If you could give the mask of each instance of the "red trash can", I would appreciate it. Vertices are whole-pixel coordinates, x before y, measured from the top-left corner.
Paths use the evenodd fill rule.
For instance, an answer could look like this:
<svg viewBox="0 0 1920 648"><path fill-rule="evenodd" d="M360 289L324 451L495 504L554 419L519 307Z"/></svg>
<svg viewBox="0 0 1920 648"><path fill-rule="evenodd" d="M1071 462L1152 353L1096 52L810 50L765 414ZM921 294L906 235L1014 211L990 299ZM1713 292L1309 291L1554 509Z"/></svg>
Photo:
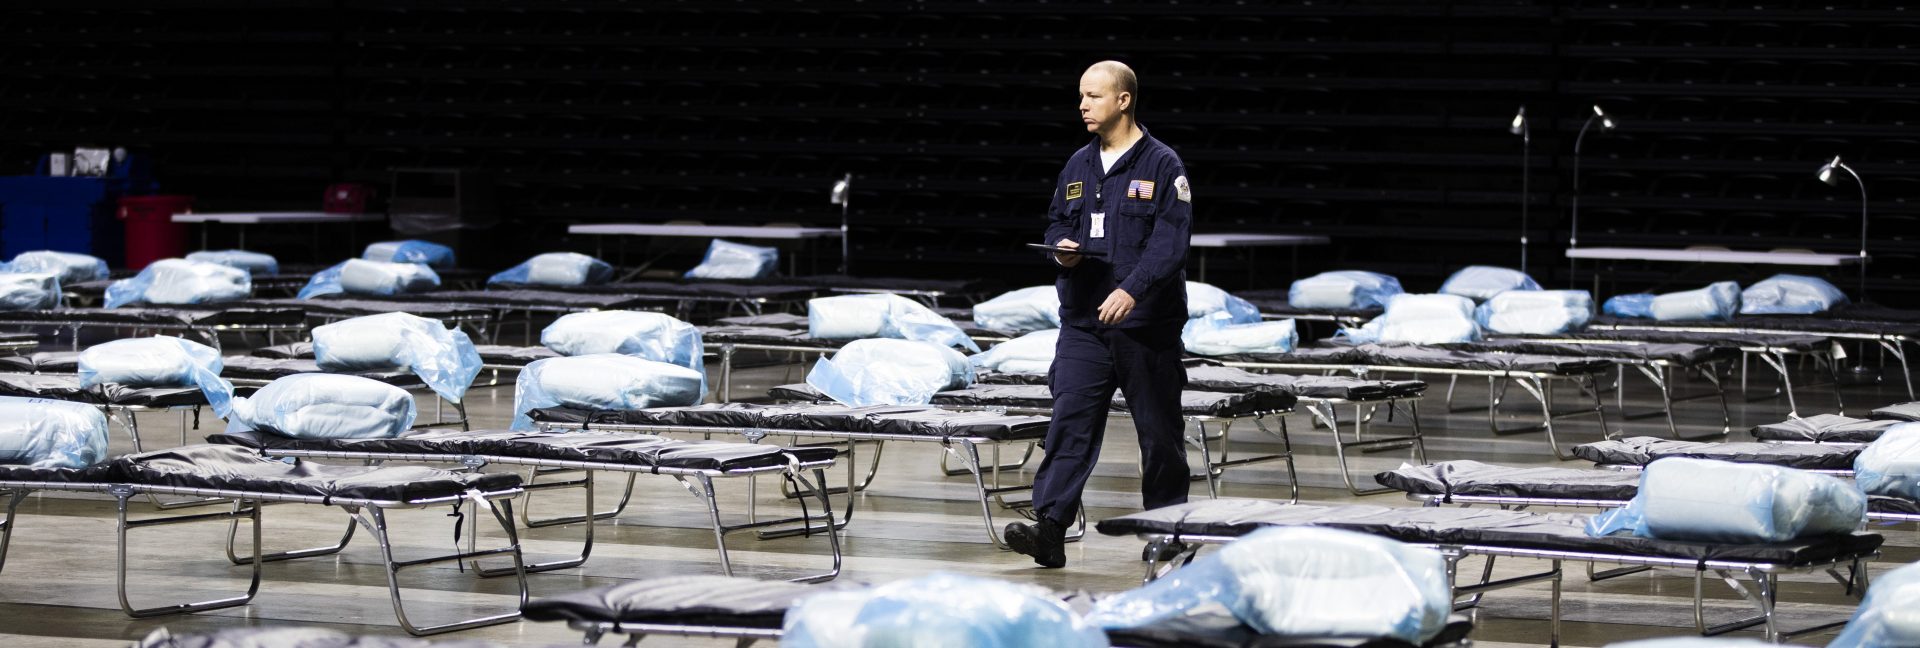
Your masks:
<svg viewBox="0 0 1920 648"><path fill-rule="evenodd" d="M193 198L189 196L170 195L125 196L119 199L118 218L124 222L126 267L135 270L142 269L156 260L183 256L187 251L188 229L186 225L172 222L172 215L191 212Z"/></svg>

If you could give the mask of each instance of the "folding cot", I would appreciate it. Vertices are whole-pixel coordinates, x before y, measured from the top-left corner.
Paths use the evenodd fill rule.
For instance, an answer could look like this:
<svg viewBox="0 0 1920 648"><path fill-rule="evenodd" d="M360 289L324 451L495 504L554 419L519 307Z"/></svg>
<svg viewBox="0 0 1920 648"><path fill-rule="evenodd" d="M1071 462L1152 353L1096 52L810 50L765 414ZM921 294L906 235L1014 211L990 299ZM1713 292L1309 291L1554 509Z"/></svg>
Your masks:
<svg viewBox="0 0 1920 648"><path fill-rule="evenodd" d="M839 526L851 519L855 492L863 482L856 473L858 445L889 441L938 443L970 473L988 537L996 546L1005 547L993 518L993 506L1014 507L1003 499L1006 494L1032 490L1031 483L1002 485L1000 447L1009 444L1032 444L1044 438L1049 421L1043 417L979 411L961 412L929 407L878 406L854 408L831 405L758 405L738 403L716 403L695 406L623 410L593 410L567 407L537 408L527 413L542 429L583 429L668 434L739 434L752 443L774 435L794 438L823 439L838 447L847 472L846 503ZM982 460L982 448L990 452L991 464Z"/></svg>
<svg viewBox="0 0 1920 648"><path fill-rule="evenodd" d="M1289 319L1332 322L1344 326L1360 326L1367 321L1384 313L1384 309L1379 307L1359 309L1339 309L1297 308L1291 305L1289 295L1290 289L1261 289L1235 292L1234 295L1246 300L1258 308L1264 319Z"/></svg>
<svg viewBox="0 0 1920 648"><path fill-rule="evenodd" d="M254 300L246 303L266 307L301 308L308 317L322 323L357 317L397 312L403 312L457 326L467 327L484 340L488 334L494 317L492 310L463 304L427 301L401 301L388 298L376 298L352 296L303 299Z"/></svg>
<svg viewBox="0 0 1920 648"><path fill-rule="evenodd" d="M1827 572L1857 596L1865 590L1867 575L1865 564L1877 556L1883 537L1868 533L1818 537L1777 544L1737 544L1686 542L1624 536L1589 537L1583 530L1587 516L1488 509L1422 507L1396 508L1360 505L1328 506L1289 504L1263 500L1218 499L1192 502L1099 521L1096 530L1110 536L1135 535L1156 548L1186 542L1185 561L1204 544L1223 544L1265 526L1307 525L1337 528L1383 536L1409 543L1435 546L1447 557L1450 575L1458 577L1459 561L1468 556L1532 558L1549 561L1552 567L1542 572L1477 583L1452 582L1456 598L1541 581L1552 583L1550 624L1553 644L1559 641L1561 562L1570 561L1693 570L1695 627L1704 633L1717 634L1759 625L1771 641L1833 627L1838 623L1791 631L1779 629L1775 609L1781 574ZM1708 628L1700 589L1708 571L1728 581L1759 613L1755 616ZM1149 551L1149 578L1158 570L1156 551ZM1757 591L1750 591L1735 578L1740 574L1752 580Z"/></svg>
<svg viewBox="0 0 1920 648"><path fill-rule="evenodd" d="M1610 438L1596 378L1614 366L1606 359L1512 353L1484 353L1429 347L1366 345L1303 348L1286 354L1242 354L1218 358L1224 365L1257 370L1348 372L1363 378L1385 372L1487 377L1489 385L1488 425L1496 435L1543 430L1555 456L1568 457L1560 451L1553 424L1555 418L1590 413L1599 421L1603 437ZM1541 405L1542 424L1518 429L1500 429L1496 412L1503 398L1505 388L1496 388L1497 380L1518 384ZM1568 381L1593 394L1593 407L1564 411L1554 411L1552 383Z"/></svg>
<svg viewBox="0 0 1920 648"><path fill-rule="evenodd" d="M1725 321L1659 321L1598 315L1587 327L1591 330L1636 331L1641 330L1722 333L1797 335L1812 335L1841 340L1854 340L1874 343L1898 362L1909 398L1917 398L1905 349L1905 345L1920 337L1920 322L1904 321L1897 319L1856 319L1843 315L1741 315ZM1885 310L1865 309L1851 312L1864 314L1881 313Z"/></svg>
<svg viewBox="0 0 1920 648"><path fill-rule="evenodd" d="M762 640L780 640L786 611L807 596L825 591L852 589L860 586L841 584L809 586L800 584L701 576L648 579L532 600L525 609L525 618L534 621L562 622L585 633L585 645L596 645L607 634L630 635L629 646L649 635L734 639L742 648ZM1226 648L1285 647L1296 648L1414 648L1470 645L1467 636L1474 627L1470 618L1453 614L1443 631L1432 640L1419 646L1387 637L1336 637L1264 636L1223 611L1207 611L1134 629L1108 630L1107 635L1114 646L1146 648L1173 647Z"/></svg>
<svg viewBox="0 0 1920 648"><path fill-rule="evenodd" d="M827 355L839 349L851 340L813 338L808 333L807 315L776 313L752 316L720 318L715 326L700 326L704 350L718 355L720 376L716 398L722 402L731 401L732 375L738 351L756 351ZM985 347L1008 338L1004 335L978 328L963 327L963 331Z"/></svg>
<svg viewBox="0 0 1920 648"><path fill-rule="evenodd" d="M828 571L796 578L803 581L830 580L839 574L841 557L838 535L832 527L831 503L825 486L825 470L833 464L835 452L832 448L785 448L744 443L699 442L625 433L492 431L432 431L385 439L297 439L264 432L236 432L209 436L209 442L247 447L269 457L348 459L377 463L392 461L458 464L473 472L490 465L526 467L529 472L522 486L530 500L522 507L522 523L531 528L585 522L583 544L578 556L558 561L524 565L526 573L570 568L585 563L593 546L595 521L618 516L630 501L635 480L640 474L669 475L705 504L724 573L732 574L732 560L725 540L732 533L800 525L800 529L763 533L764 537L814 533L817 520L830 545L832 568ZM754 506L755 478L761 475L781 476L796 485L795 491L816 493L821 510L817 517L803 510L801 517L761 520ZM580 515L543 519L530 518L533 491L581 489L585 496L585 511ZM749 494L748 523L728 524L723 520L714 480L745 477ZM626 485L617 505L610 511L595 510L595 472L626 473ZM268 561L339 552L352 537L352 525L336 545L274 555ZM537 478L563 473L585 473L578 479L540 483ZM510 573L499 569L482 569L480 574L490 576Z"/></svg>
<svg viewBox="0 0 1920 648"><path fill-rule="evenodd" d="M1602 467L1636 470L1659 459L1674 457L1721 460L1739 463L1761 463L1830 474L1851 475L1854 461L1863 446L1852 444L1797 444L1750 442L1731 442L1709 443L1670 440L1647 437L1630 437L1576 446L1573 455Z"/></svg>
<svg viewBox="0 0 1920 648"><path fill-rule="evenodd" d="M474 346L482 361L482 368L492 372L492 378L484 383L476 382L476 386L496 386L502 384L500 377L501 372L518 372L533 361L561 356L544 346L514 346L479 344ZM286 360L311 360L315 357L312 342L298 342L254 349L252 355L262 358ZM0 358L0 367L4 367L4 360Z"/></svg>
<svg viewBox="0 0 1920 648"><path fill-rule="evenodd" d="M38 346L38 336L32 333L0 332L0 352L30 350Z"/></svg>
<svg viewBox="0 0 1920 648"><path fill-rule="evenodd" d="M651 303L675 303L675 315L683 320L689 317L694 306L700 304L720 304L730 313L735 309L749 315L762 314L768 306L787 307L802 303L816 295L817 289L806 286L770 284L748 284L705 282L637 281L581 286L541 286L504 283L491 286L496 289L528 289L593 294L611 294Z"/></svg>
<svg viewBox="0 0 1920 648"><path fill-rule="evenodd" d="M1440 349L1478 353L1517 354L1602 359L1616 364L1616 405L1624 419L1664 416L1670 435L1680 438L1673 410L1673 403L1682 399L1676 396L1676 372L1696 372L1713 386L1713 392L1694 397L1718 397L1723 417L1723 430L1710 436L1723 437L1731 432L1732 423L1721 375L1722 367L1740 353L1733 348L1689 343L1596 341L1514 338L1503 338L1476 342L1433 345ZM1633 367L1654 385L1662 399L1662 408L1651 412L1629 413L1625 405L1625 369ZM1448 402L1451 407L1451 385Z"/></svg>
<svg viewBox="0 0 1920 648"><path fill-rule="evenodd" d="M1755 426L1749 432L1758 441L1793 443L1872 443L1888 428L1899 423L1920 421L1920 402L1910 402L1883 407L1872 411L1869 419L1860 419L1834 414L1821 414L1803 418L1792 418L1779 422Z"/></svg>
<svg viewBox="0 0 1920 648"><path fill-rule="evenodd" d="M83 388L77 375L0 373L0 396L12 396L84 403L101 408L110 420L118 420L129 435L136 453L143 450L135 414L147 412L178 412L181 417L181 445L187 445L187 413L192 410L197 419L198 409L208 404L205 395L196 387L131 388L114 384L103 384Z"/></svg>
<svg viewBox="0 0 1920 648"><path fill-rule="evenodd" d="M1363 452L1411 447L1416 461L1424 461L1425 449L1417 408L1426 386L1424 382L1373 380L1336 376L1303 376L1255 373L1202 360L1189 360L1186 364L1187 390L1240 394L1264 390L1275 390L1293 395L1297 404L1304 404L1309 414L1333 434L1337 461L1347 488L1355 495L1366 495L1382 491L1356 487L1346 454L1349 449L1359 449ZM1367 432L1377 408L1385 406L1390 416L1405 404L1405 411L1412 426L1412 434L1370 438ZM1043 385L1045 375L986 372L978 376L977 383ZM1353 405L1351 441L1341 437L1338 407ZM1225 463L1227 452L1224 441L1220 458ZM1285 442L1285 424L1282 420L1282 435ZM1289 442L1285 454L1292 454Z"/></svg>
<svg viewBox="0 0 1920 648"><path fill-rule="evenodd" d="M1610 508L1624 506L1637 494L1639 472L1593 468L1517 467L1493 465L1474 461L1450 461L1434 464L1405 466L1376 475L1376 481L1429 506L1448 504L1470 505L1481 504L1517 508L1531 506ZM1869 496L1867 518L1874 521L1909 522L1920 521L1920 502L1895 497ZM1756 456L1728 452L1695 454L1690 456L1732 460L1751 459ZM1852 453L1845 453L1849 474Z"/></svg>
<svg viewBox="0 0 1920 648"><path fill-rule="evenodd" d="M256 274L251 276L252 295L259 296L269 293L293 294L309 283L311 273L284 273L266 275ZM96 305L103 301L107 288L118 279L108 279L71 284L62 286L64 296L69 305Z"/></svg>
<svg viewBox="0 0 1920 648"><path fill-rule="evenodd" d="M1493 335L1496 340L1530 340L1555 343L1594 344L1645 344L1649 343L1699 345L1736 350L1741 353L1740 378L1740 392L1745 399L1754 400L1783 396L1787 399L1790 415L1798 411L1792 376L1788 366L1789 357L1806 356L1831 364L1831 339L1809 335L1751 334L1729 331L1616 330L1587 328L1582 330L1550 335ZM1778 376L1779 385L1774 392L1755 396L1749 392L1748 358L1757 358ZM1841 398L1836 383L1835 398Z"/></svg>
<svg viewBox="0 0 1920 648"><path fill-rule="evenodd" d="M520 288L515 289L461 290L437 291L381 297L378 301L410 304L467 311L486 311L495 324L494 333L496 337L516 313L522 316L516 319L523 325L526 340L529 344L533 335L533 318L535 313L561 314L605 310L646 310L648 304L657 304L658 300L636 295L575 292L545 289ZM321 296L315 301L358 300L352 296Z"/></svg>
<svg viewBox="0 0 1920 648"><path fill-rule="evenodd" d="M90 328L114 328L138 331L172 331L189 332L199 336L216 348L220 348L219 334L224 332L265 333L271 345L276 333L297 333L305 330L306 312L298 306L237 302L233 303L186 306L105 309L75 308L0 312L0 326L49 327L69 331L73 350L79 348L79 331Z"/></svg>
<svg viewBox="0 0 1920 648"><path fill-rule="evenodd" d="M1193 429L1184 435L1186 442L1200 449L1210 495L1218 497L1219 476L1226 468L1276 461L1286 462L1292 496L1297 499L1299 485L1284 417L1279 417L1280 429L1276 432L1266 425L1266 416L1290 413L1296 400L1292 394L1272 386L1251 386L1245 390L1232 393L1183 389L1181 396L1181 414ZM1053 413L1053 397L1045 385L1009 384L981 385L935 393L930 404L939 408L1048 416ZM1250 418L1261 431L1281 442L1284 448L1281 452L1229 459L1230 430L1234 423ZM775 387L768 394L777 401L821 404L832 401L806 383ZM1122 395L1116 394L1111 407L1113 412L1124 413L1130 411ZM996 468L1011 469L1021 467L1030 457L1033 449L1029 446L1019 461ZM1219 443L1218 460L1210 443ZM1218 427L1216 433L1207 432L1210 424ZM959 474L948 468L948 474Z"/></svg>
<svg viewBox="0 0 1920 648"><path fill-rule="evenodd" d="M419 636L510 622L520 617L519 610L439 625L416 626L407 614L399 584L400 571L418 566L499 556L512 557L520 606L526 605L527 593L518 537L512 522L511 499L522 492L518 475L457 473L422 467L328 466L305 461L285 462L268 459L244 448L200 445L119 457L88 468L76 469L0 465L0 492L7 495L6 517L0 521L0 568L17 522L17 507L34 491L92 492L112 495L117 500L117 587L122 611L134 618L222 609L247 604L258 590L262 571L262 506L283 503L339 506L378 540L395 616L405 631ZM139 608L131 604L127 584L129 531L148 527L206 521L227 521L235 527L244 519L253 525L250 581L246 594L213 600ZM388 510L440 506L475 507L466 513L477 518L485 508L502 527L506 541L502 547L407 560L395 559L386 514ZM140 494L202 497L232 502L232 510L130 520L127 501Z"/></svg>

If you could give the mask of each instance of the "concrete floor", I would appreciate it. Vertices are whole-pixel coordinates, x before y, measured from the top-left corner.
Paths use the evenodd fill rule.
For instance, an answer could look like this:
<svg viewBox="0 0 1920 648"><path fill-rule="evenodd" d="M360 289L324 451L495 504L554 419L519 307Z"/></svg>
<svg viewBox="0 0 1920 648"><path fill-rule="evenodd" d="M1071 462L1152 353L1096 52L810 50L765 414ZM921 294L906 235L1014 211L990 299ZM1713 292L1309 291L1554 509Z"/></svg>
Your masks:
<svg viewBox="0 0 1920 648"><path fill-rule="evenodd" d="M340 555L268 564L259 596L247 607L145 620L130 620L117 609L114 582L114 507L106 498L44 493L25 501L0 583L0 646L120 646L163 625L177 632L251 626L307 625L358 633L399 635L375 546L363 533ZM1047 571L987 543L969 478L942 476L937 444L895 444L886 448L874 486L856 499L855 520L846 532L844 580L882 582L940 571L976 574L1064 590L1115 591L1137 586L1142 575L1139 540L1093 534L1069 548L1069 568ZM528 576L534 597L668 574L720 573L703 507L670 478L642 475L626 514L599 527L591 560L582 568ZM1572 565L1565 584L1563 643L1573 647L1691 632L1691 575L1667 572L1590 582ZM155 605L163 599L211 598L245 585L245 569L229 565L220 549L226 525L204 523L137 530L130 554L135 605ZM1484 412L1444 413L1445 380L1436 378L1422 413L1430 460L1471 459L1514 465L1581 465L1554 461L1541 434L1490 435ZM414 620L424 623L512 608L511 579L481 579L447 564L403 574ZM1541 585L1491 593L1478 611L1474 638L1482 646L1537 645L1547 642L1547 589ZM1415 506L1398 495L1353 498L1340 487L1328 434L1297 413L1289 417L1306 502ZM1131 422L1116 416L1087 500L1092 520L1127 513L1139 507ZM737 575L779 579L825 568L824 542L820 538L759 541L740 535L732 540ZM272 506L265 511L268 549L324 544L336 539L348 520L337 508ZM1822 577L1791 577L1780 597L1785 623L1844 619L1853 602ZM446 509L399 512L393 516L396 549L404 555L448 550L455 541ZM562 625L521 622L451 635L512 645L576 645L581 637ZM1257 498L1285 497L1284 473L1276 463L1230 471L1222 495ZM579 525L521 531L528 560L552 560L578 549ZM475 390L468 398L476 428L504 428L510 418L513 394L510 387ZM1732 402L1734 441L1750 425L1784 419L1787 405L1779 398L1749 402ZM1920 557L1920 539L1910 527L1892 526L1876 574ZM1682 433L1701 434L1720 429L1718 406L1709 398L1679 405ZM736 394L752 394L801 377L799 369L764 367L737 374ZM1903 387L1848 387L1850 413L1906 399ZM158 413L141 419L149 449L178 442L179 418ZM1708 582L1709 614L1731 619L1749 610L1727 587ZM1589 417L1560 420L1562 444L1599 440L1599 427ZM1621 422L1608 397L1610 423L1627 435L1665 435L1665 423L1653 417ZM1824 388L1801 387L1799 405L1803 414L1835 411L1834 397ZM1389 469L1408 459L1404 451L1357 457L1358 473ZM540 515L574 512L582 504L577 496L543 496L535 505ZM1628 407L1643 410L1657 403L1644 381L1630 380ZM798 511L777 497L770 479L759 489L761 512ZM722 482L724 510L743 512L747 497L743 485ZM1500 419L1514 425L1527 417L1515 389ZM1519 574L1544 563L1502 559L1495 576ZM1485 383L1462 382L1460 402L1485 402ZM726 642L655 637L645 645L732 645ZM1245 425L1233 436L1260 450L1264 437ZM602 503L619 484L614 476L601 477ZM117 427L113 452L132 451ZM1404 416L1376 429L1404 430ZM1824 644L1830 633L1801 639L1801 643ZM1205 484L1195 484L1194 497L1206 497ZM1683 388L1706 388L1696 379Z"/></svg>

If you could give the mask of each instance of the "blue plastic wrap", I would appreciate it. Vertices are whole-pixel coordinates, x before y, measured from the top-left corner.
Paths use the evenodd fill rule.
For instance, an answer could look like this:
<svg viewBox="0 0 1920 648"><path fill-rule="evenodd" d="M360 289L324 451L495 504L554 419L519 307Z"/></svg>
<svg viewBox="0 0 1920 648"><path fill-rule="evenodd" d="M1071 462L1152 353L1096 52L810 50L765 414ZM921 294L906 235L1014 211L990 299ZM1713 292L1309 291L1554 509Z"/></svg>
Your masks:
<svg viewBox="0 0 1920 648"><path fill-rule="evenodd" d="M46 250L21 252L5 265L5 272L48 273L57 275L63 285L108 279L110 275L107 263L102 259L84 254Z"/></svg>
<svg viewBox="0 0 1920 648"><path fill-rule="evenodd" d="M536 427L526 413L533 409L564 406L600 410L626 411L646 408L697 405L704 399L704 375L686 367L627 355L596 354L537 360L526 366L516 378L513 429L524 430Z"/></svg>
<svg viewBox="0 0 1920 648"><path fill-rule="evenodd" d="M110 309L139 304L174 305L211 303L244 299L252 294L251 276L246 271L218 264L195 262L182 259L162 259L151 264L135 276L111 283L105 293L105 306Z"/></svg>
<svg viewBox="0 0 1920 648"><path fill-rule="evenodd" d="M1040 587L939 572L869 588L849 590L827 590L801 600L786 613L780 645L789 648L913 648L930 647L1015 648L1101 648L1109 645L1103 632L1075 614L1066 604Z"/></svg>
<svg viewBox="0 0 1920 648"><path fill-rule="evenodd" d="M561 287L595 285L605 283L611 279L613 272L612 266L606 262L588 255L569 252L553 252L539 254L509 269L491 276L488 280L489 285L503 283Z"/></svg>
<svg viewBox="0 0 1920 648"><path fill-rule="evenodd" d="M1230 323L1246 323L1259 322L1261 318L1257 307L1246 300L1232 295L1217 287L1203 283L1188 281L1185 286L1189 320L1212 315L1216 313L1225 313Z"/></svg>
<svg viewBox="0 0 1920 648"><path fill-rule="evenodd" d="M253 275L270 275L279 273L279 265L273 256L262 253L239 250L221 250L217 251L200 251L187 254L185 258L190 261L223 265L247 271Z"/></svg>
<svg viewBox="0 0 1920 648"><path fill-rule="evenodd" d="M1848 299L1843 292L1831 283L1819 278L1788 274L1777 274L1752 285L1741 291L1739 313L1744 314L1815 314L1825 312L1836 306L1848 303Z"/></svg>
<svg viewBox="0 0 1920 648"><path fill-rule="evenodd" d="M1909 648L1920 645L1920 599L1920 563L1903 566L1886 573L1873 580L1859 606L1842 631L1826 648Z"/></svg>
<svg viewBox="0 0 1920 648"><path fill-rule="evenodd" d="M298 294L297 298L306 299L322 295L342 293L361 295L386 296L429 291L440 286L440 279L430 266L411 263L394 263L351 259L314 274Z"/></svg>
<svg viewBox="0 0 1920 648"><path fill-rule="evenodd" d="M1059 329L1050 329L1029 333L1008 341L1000 343L985 351L968 357L969 363L980 370L1011 374L1043 375L1048 373L1056 354Z"/></svg>
<svg viewBox="0 0 1920 648"><path fill-rule="evenodd" d="M322 370L334 372L405 370L419 377L434 392L449 402L460 403L482 367L482 360L469 336L457 328L450 329L438 321L404 313L397 312L352 318L312 328L312 340L316 363Z"/></svg>
<svg viewBox="0 0 1920 648"><path fill-rule="evenodd" d="M217 415L225 419L231 411L234 389L231 383L219 375L223 367L221 353L212 347L177 337L156 336L111 341L93 346L82 352L78 360L78 374L83 388L103 384L115 384L134 388L195 386L200 389Z"/></svg>
<svg viewBox="0 0 1920 648"><path fill-rule="evenodd" d="M107 418L99 408L79 403L35 398L0 397L0 465L24 465L41 468L85 468L106 459L108 448Z"/></svg>
<svg viewBox="0 0 1920 648"><path fill-rule="evenodd" d="M1564 333L1584 327L1591 318L1593 307L1591 295L1587 291L1575 290L1536 290L1532 291L1508 291L1496 295L1480 305L1475 312L1475 319L1484 329L1495 333L1543 335Z"/></svg>
<svg viewBox="0 0 1920 648"><path fill-rule="evenodd" d="M1246 323L1231 323L1229 313L1221 312L1208 316L1189 320L1184 326L1181 337L1185 351L1200 355L1227 355L1239 353L1288 353L1295 349L1298 339L1295 323L1292 319Z"/></svg>
<svg viewBox="0 0 1920 648"><path fill-rule="evenodd" d="M1513 269L1488 266L1468 266L1451 275L1442 285L1439 293L1463 296L1478 302L1485 301L1502 292L1513 290L1540 290L1540 285L1530 276Z"/></svg>
<svg viewBox="0 0 1920 648"><path fill-rule="evenodd" d="M1001 333L1016 334L1059 328L1061 324L1058 291L1055 286L1046 285L1019 289L1005 293L973 306L973 322L977 327Z"/></svg>
<svg viewBox="0 0 1920 648"><path fill-rule="evenodd" d="M837 402L852 406L887 405L925 405L939 391L964 388L974 381L973 365L966 358L951 348L928 342L877 338L852 341L829 358L820 358L809 373L806 382Z"/></svg>
<svg viewBox="0 0 1920 648"><path fill-rule="evenodd" d="M697 327L662 313L631 311L598 311L569 314L561 317L542 331L541 340L543 345L561 355L576 356L599 354L621 354L683 366L701 375L700 391L706 392L703 337Z"/></svg>
<svg viewBox="0 0 1920 648"><path fill-rule="evenodd" d="M1658 296L1650 293L1636 293L1630 294L1617 295L1607 300L1603 306L1603 312L1610 316L1626 318L1653 318L1651 308L1653 300Z"/></svg>
<svg viewBox="0 0 1920 648"><path fill-rule="evenodd" d="M361 258L370 261L421 264L440 269L456 267L455 251L445 245L417 240L373 242L365 250Z"/></svg>
<svg viewBox="0 0 1920 648"><path fill-rule="evenodd" d="M715 239L711 243L702 262L685 273L685 278L710 279L758 279L774 275L778 270L779 252L777 248L756 246Z"/></svg>
<svg viewBox="0 0 1920 648"><path fill-rule="evenodd" d="M52 273L34 272L0 272L0 311L10 311L52 309L61 307L63 298L58 276Z"/></svg>
<svg viewBox="0 0 1920 648"><path fill-rule="evenodd" d="M1920 423L1900 423L1887 428L1882 435L1857 456L1854 465L1856 483L1865 494L1878 495L1920 501Z"/></svg>
<svg viewBox="0 0 1920 648"><path fill-rule="evenodd" d="M1326 272L1293 282L1288 293L1289 303L1293 308L1312 309L1360 309L1383 308L1387 299L1394 295L1404 292L1398 278L1378 273L1348 270Z"/></svg>
<svg viewBox="0 0 1920 648"><path fill-rule="evenodd" d="M1659 295L1652 300L1649 309L1653 319L1664 321L1712 320L1726 320L1731 318L1740 306L1740 288L1737 283L1729 281L1715 283L1701 289Z"/></svg>
<svg viewBox="0 0 1920 648"><path fill-rule="evenodd" d="M371 379L348 375L317 373L303 373L276 379L250 396L235 399L232 415L228 417L230 431L256 430L293 438L316 439L393 438L405 434L417 417L415 401L405 390Z"/></svg>
<svg viewBox="0 0 1920 648"><path fill-rule="evenodd" d="M1357 329L1343 327L1338 336L1354 343L1383 343L1434 344L1478 341L1482 336L1474 315L1475 304L1466 297L1446 294L1399 294L1389 298L1385 313Z"/></svg>
<svg viewBox="0 0 1920 648"><path fill-rule="evenodd" d="M966 333L951 321L923 305L903 297L891 294L861 294L836 296L811 299L808 304L809 335L814 338L836 340L846 339L887 338L927 341L950 347L959 347L978 353L981 349Z"/></svg>
<svg viewBox="0 0 1920 648"><path fill-rule="evenodd" d="M1099 600L1088 617L1089 623L1105 628L1134 628L1183 615L1216 603L1264 635L1328 637L1390 637L1420 646L1443 630L1453 606L1445 558L1438 551L1352 531L1304 527L1278 527L1259 530L1137 589Z"/></svg>
<svg viewBox="0 0 1920 648"><path fill-rule="evenodd" d="M1667 540L1734 543L1777 543L1808 537L1852 532L1865 521L1866 496L1855 486L1832 476L1778 466L1683 458L1668 458L1654 461L1643 471L1636 495L1628 506L1597 515L1588 521L1587 534L1597 537L1628 529L1636 536Z"/></svg>

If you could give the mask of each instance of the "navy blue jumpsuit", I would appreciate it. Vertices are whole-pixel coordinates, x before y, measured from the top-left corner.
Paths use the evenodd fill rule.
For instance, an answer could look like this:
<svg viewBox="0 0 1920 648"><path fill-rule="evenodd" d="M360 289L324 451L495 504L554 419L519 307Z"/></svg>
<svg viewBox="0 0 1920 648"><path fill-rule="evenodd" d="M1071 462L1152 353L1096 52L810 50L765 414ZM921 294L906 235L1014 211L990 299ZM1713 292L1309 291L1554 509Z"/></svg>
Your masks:
<svg viewBox="0 0 1920 648"><path fill-rule="evenodd" d="M1084 487L1098 459L1111 401L1116 388L1125 396L1137 430L1143 463L1142 495L1148 509L1186 502L1190 477L1183 444L1180 396L1185 381L1180 334L1187 317L1184 270L1190 235L1191 195L1183 164L1173 151L1142 129L1142 138L1106 171L1101 168L1098 138L1074 154L1060 175L1050 208L1045 244L1071 239L1090 252L1074 268L1060 268L1057 283L1063 324L1049 378L1054 407L1043 459L1035 480L1034 510L1065 527L1077 517ZM1114 326L1098 322L1098 309L1116 287L1126 291L1137 303L1128 317Z"/></svg>

